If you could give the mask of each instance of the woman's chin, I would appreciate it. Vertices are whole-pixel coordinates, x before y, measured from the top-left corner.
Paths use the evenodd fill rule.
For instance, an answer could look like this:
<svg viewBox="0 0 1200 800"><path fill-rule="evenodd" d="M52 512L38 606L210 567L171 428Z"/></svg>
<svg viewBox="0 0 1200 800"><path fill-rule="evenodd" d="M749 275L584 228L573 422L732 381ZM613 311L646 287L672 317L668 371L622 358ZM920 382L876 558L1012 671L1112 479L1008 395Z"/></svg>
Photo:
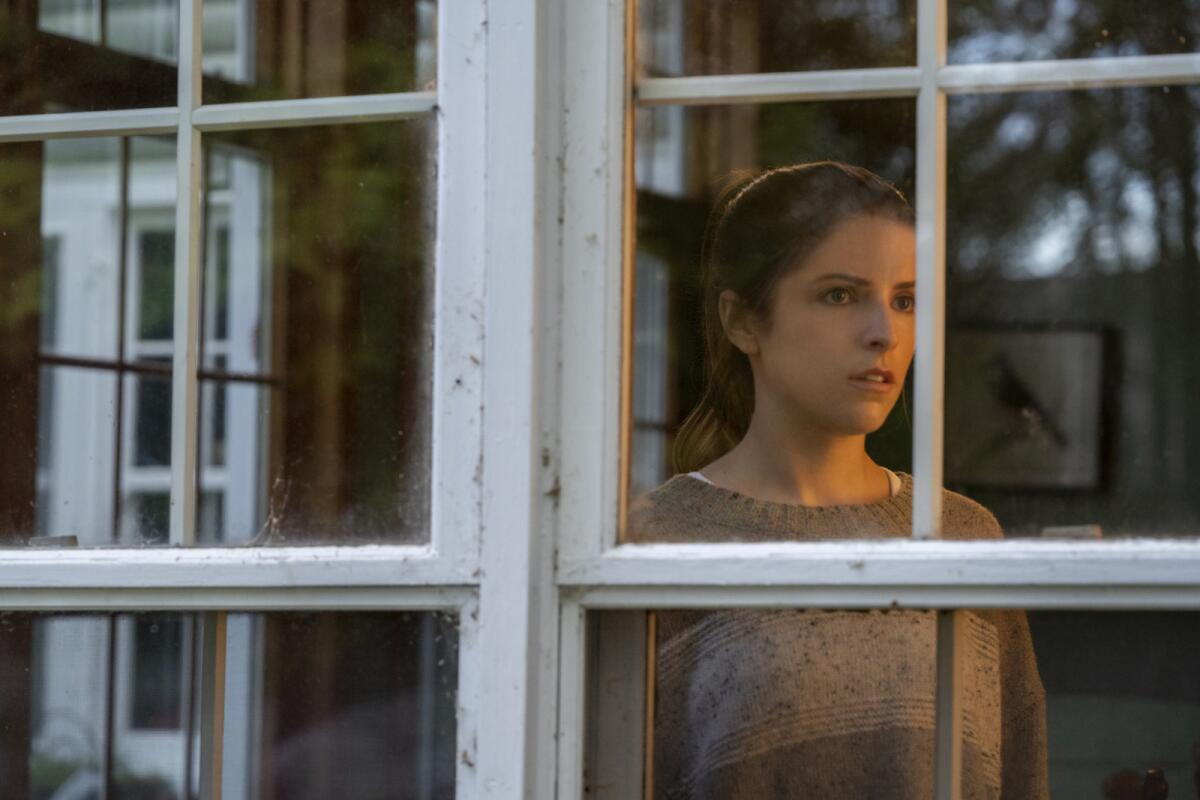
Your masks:
<svg viewBox="0 0 1200 800"><path fill-rule="evenodd" d="M880 415L877 409L870 412L844 416L832 427L839 433L846 436L858 436L871 434L883 427L888 415L884 414Z"/></svg>

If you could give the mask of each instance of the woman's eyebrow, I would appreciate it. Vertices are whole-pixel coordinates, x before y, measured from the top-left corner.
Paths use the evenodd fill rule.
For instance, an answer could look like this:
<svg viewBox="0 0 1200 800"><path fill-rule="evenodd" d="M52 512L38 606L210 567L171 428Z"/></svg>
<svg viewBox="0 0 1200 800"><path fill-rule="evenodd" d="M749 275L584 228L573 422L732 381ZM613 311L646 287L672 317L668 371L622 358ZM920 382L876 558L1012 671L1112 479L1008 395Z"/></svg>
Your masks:
<svg viewBox="0 0 1200 800"><path fill-rule="evenodd" d="M871 281L861 277L845 273L828 273L817 277L814 282L818 282L828 280L838 280L860 286L867 286L871 285ZM894 288L899 289L906 289L915 288L915 281L907 281L897 283Z"/></svg>

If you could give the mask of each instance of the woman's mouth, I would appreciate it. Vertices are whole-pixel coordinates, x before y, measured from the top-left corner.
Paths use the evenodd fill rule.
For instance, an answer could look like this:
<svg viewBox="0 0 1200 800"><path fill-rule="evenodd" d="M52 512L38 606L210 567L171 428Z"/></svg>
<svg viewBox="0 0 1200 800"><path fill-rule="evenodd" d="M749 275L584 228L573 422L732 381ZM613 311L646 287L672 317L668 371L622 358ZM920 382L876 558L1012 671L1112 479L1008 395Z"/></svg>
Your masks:
<svg viewBox="0 0 1200 800"><path fill-rule="evenodd" d="M850 376L850 382L862 390L878 393L887 393L891 391L894 381L892 373L888 370L876 368L854 375Z"/></svg>

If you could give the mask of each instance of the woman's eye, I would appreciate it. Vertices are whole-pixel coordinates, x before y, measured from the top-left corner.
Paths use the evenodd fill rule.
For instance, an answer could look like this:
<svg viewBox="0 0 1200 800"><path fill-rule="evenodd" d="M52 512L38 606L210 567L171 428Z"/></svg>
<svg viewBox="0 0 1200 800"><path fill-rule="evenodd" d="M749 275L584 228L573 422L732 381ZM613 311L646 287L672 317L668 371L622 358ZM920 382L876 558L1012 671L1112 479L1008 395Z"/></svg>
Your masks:
<svg viewBox="0 0 1200 800"><path fill-rule="evenodd" d="M839 287L840 288L835 288L826 293L826 299L835 304L844 304L851 299L851 293L847 289Z"/></svg>
<svg viewBox="0 0 1200 800"><path fill-rule="evenodd" d="M897 296L893 302L898 311L911 311L915 306L915 298L908 295Z"/></svg>

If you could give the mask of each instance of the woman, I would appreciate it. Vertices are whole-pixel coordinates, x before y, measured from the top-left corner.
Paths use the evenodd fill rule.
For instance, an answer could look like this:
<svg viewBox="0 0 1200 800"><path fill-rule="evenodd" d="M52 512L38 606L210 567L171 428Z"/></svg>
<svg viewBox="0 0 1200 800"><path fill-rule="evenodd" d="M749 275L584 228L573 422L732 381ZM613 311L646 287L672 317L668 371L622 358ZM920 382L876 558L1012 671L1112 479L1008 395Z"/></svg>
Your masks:
<svg viewBox="0 0 1200 800"><path fill-rule="evenodd" d="M915 247L912 209L895 187L863 169L830 161L780 168L756 176L728 192L709 220L704 257L707 389L676 440L677 475L633 504L628 527L629 542L766 541L910 536L912 476L877 465L865 451L865 435L881 427L899 396L914 352ZM739 611L659 613L654 760L656 798L929 798L933 795L936 616L930 612ZM1044 696L1023 611L979 611L967 613L963 759L964 798L1047 798ZM999 538L1002 532L992 513L966 497L945 491L943 527L946 538Z"/></svg>

